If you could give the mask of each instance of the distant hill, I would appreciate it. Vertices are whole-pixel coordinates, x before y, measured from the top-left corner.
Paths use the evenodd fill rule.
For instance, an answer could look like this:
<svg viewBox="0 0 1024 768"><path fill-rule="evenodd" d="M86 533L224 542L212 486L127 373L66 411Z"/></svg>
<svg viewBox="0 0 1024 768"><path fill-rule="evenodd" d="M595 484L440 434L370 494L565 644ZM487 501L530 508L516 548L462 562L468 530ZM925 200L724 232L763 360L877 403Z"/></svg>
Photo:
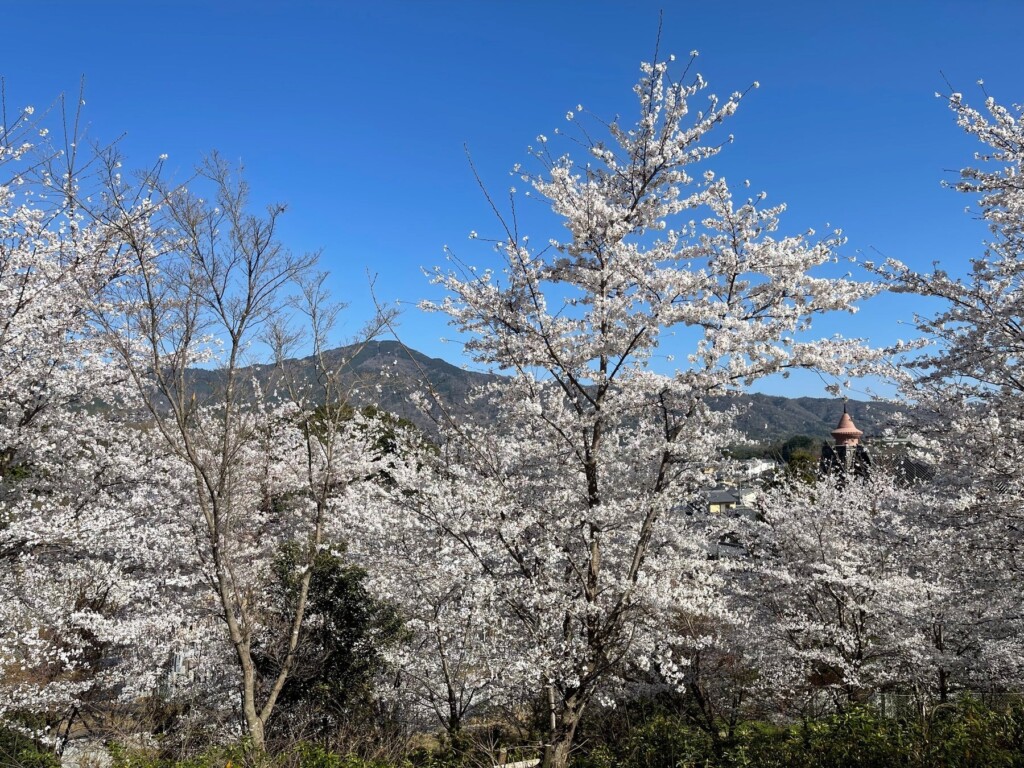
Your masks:
<svg viewBox="0 0 1024 768"><path fill-rule="evenodd" d="M466 416L473 410L466 397L476 388L498 379L495 375L465 370L439 358L431 358L396 341L373 341L341 347L325 352L324 361L328 369L341 372L342 387L351 403L360 407L371 405L409 419L421 427L429 430L431 420L411 403L411 394L425 390L422 384L425 380L454 416ZM316 368L313 357L285 360L288 378L315 401L320 394L315 384ZM264 392L271 392L280 385L281 370L272 365L255 365L245 370L240 378L245 382L257 381ZM193 384L200 395L211 392L216 388L220 375L216 370L192 369Z"/></svg>
<svg viewBox="0 0 1024 768"><path fill-rule="evenodd" d="M751 440L762 443L783 441L794 435L806 435L827 441L831 439L830 433L836 426L844 409L842 401L835 398L787 397L758 394L747 394L728 398L718 398L713 405L717 410L735 406L740 412L735 424ZM906 411L900 406L886 402L849 400L846 406L856 425L868 437L880 435L885 428L893 423L895 416Z"/></svg>
<svg viewBox="0 0 1024 768"><path fill-rule="evenodd" d="M375 341L362 345L355 345L332 350L325 354L325 362L334 369L344 371L347 379L346 384L352 388L351 399L356 406L374 405L383 410L398 414L422 426L427 426L425 418L419 409L412 405L410 395L423 389L424 380L455 417L467 415L474 409L466 400L474 389L500 379L495 375L466 370L439 358L432 358L394 341ZM301 360L312 367L312 359Z"/></svg>
<svg viewBox="0 0 1024 768"><path fill-rule="evenodd" d="M394 341L374 341L365 344L341 347L325 353L326 362L332 369L342 371L344 383L353 404L359 406L373 405L409 419L423 428L430 429L430 420L411 404L410 395L423 390L421 382L426 381L456 417L470 415L484 406L467 402L468 395L477 387L501 379L497 375L465 370L439 358L432 358ZM717 410L737 408L737 427L753 441L760 443L780 442L800 433L826 441L842 414L842 400L829 398L790 398L757 394L714 398L711 406ZM848 409L856 424L869 437L880 433L902 409L890 403L850 400ZM293 379L312 386L315 373L312 357L286 361ZM274 369L270 366L254 366L248 371L265 389L273 387ZM218 376L217 371L195 370L195 382L201 389L214 387Z"/></svg>

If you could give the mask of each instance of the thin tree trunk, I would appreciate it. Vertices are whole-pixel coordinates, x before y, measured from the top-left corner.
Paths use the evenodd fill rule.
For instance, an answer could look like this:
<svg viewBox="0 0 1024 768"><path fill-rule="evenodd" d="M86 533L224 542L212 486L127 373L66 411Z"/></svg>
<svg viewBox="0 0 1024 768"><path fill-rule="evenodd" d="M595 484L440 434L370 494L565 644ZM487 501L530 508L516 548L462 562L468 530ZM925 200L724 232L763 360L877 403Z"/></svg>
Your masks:
<svg viewBox="0 0 1024 768"><path fill-rule="evenodd" d="M543 768L567 768L576 730L582 714L582 707L573 700L564 702L560 712L556 711L554 686L547 686L550 721L548 739L545 745L542 763Z"/></svg>

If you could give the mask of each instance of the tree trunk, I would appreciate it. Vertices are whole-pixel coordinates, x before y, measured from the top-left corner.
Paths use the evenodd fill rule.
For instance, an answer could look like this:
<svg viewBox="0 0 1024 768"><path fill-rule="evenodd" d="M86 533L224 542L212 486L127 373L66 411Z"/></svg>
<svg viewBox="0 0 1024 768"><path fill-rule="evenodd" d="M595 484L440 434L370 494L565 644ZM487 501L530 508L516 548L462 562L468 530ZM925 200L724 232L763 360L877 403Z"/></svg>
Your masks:
<svg viewBox="0 0 1024 768"><path fill-rule="evenodd" d="M546 746L544 762L544 768L567 768L572 744L572 735Z"/></svg>
<svg viewBox="0 0 1024 768"><path fill-rule="evenodd" d="M254 665L246 650L245 658L240 659L243 672L243 682L242 701L243 715L250 744L252 750L258 756L266 753L265 733L264 724L259 715L255 699L256 685Z"/></svg>
<svg viewBox="0 0 1024 768"><path fill-rule="evenodd" d="M549 735L549 742L545 747L543 762L543 768L567 768L573 743L575 730L579 719L579 715L573 715L571 723L564 719L555 732Z"/></svg>
<svg viewBox="0 0 1024 768"><path fill-rule="evenodd" d="M551 725L544 751L542 764L543 768L567 768L576 729L582 714L582 706L578 706L575 702L564 702L560 712L556 712L554 705L554 688L549 686L548 690L551 709Z"/></svg>

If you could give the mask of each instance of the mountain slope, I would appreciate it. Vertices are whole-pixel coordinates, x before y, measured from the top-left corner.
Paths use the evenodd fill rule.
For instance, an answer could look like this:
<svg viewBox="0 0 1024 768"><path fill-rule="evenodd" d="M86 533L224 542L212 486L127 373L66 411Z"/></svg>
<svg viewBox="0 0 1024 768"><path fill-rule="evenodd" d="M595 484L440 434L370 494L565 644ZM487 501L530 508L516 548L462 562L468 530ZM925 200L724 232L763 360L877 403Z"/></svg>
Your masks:
<svg viewBox="0 0 1024 768"><path fill-rule="evenodd" d="M487 406L467 400L474 389L501 379L497 375L465 370L439 358L432 358L394 341L373 341L365 344L341 347L325 352L325 361L330 368L342 372L343 386L355 406L373 405L409 419L421 427L430 430L432 420L412 403L412 394L425 391L425 381L454 417L462 417L479 413ZM750 440L760 443L778 442L800 433L826 441L842 414L843 404L839 399L802 397L794 398L756 394L714 398L711 403L714 410L737 409L736 425ZM848 401L848 410L857 425L869 437L880 433L903 408L892 403ZM308 390L314 399L316 394L314 360L307 357L286 361L286 367L292 379ZM255 379L265 391L272 391L279 372L272 366L252 366L241 379ZM193 379L200 389L212 391L219 376L215 371L195 370Z"/></svg>
<svg viewBox="0 0 1024 768"><path fill-rule="evenodd" d="M758 394L747 394L729 398L717 398L713 406L717 409L733 406L739 410L735 425L754 442L776 442L795 435L806 435L824 440L830 440L830 431L836 427L843 411L843 403L840 399L803 397L791 398ZM849 400L846 407L857 426L868 437L879 435L886 427L891 425L895 416L906 411L903 407L890 403L875 401L869 402Z"/></svg>

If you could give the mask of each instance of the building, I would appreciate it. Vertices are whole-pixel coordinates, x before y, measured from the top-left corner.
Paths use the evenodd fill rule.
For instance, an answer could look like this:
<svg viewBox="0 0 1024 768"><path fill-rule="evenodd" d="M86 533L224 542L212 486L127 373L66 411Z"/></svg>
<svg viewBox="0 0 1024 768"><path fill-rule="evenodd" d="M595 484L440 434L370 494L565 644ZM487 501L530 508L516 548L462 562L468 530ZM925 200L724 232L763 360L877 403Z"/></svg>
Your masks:
<svg viewBox="0 0 1024 768"><path fill-rule="evenodd" d="M819 470L822 476L831 476L842 478L852 474L857 477L868 477L872 462L869 453L860 442L863 432L857 428L849 414L844 400L843 411L837 426L831 433L835 446L823 445L819 466Z"/></svg>

